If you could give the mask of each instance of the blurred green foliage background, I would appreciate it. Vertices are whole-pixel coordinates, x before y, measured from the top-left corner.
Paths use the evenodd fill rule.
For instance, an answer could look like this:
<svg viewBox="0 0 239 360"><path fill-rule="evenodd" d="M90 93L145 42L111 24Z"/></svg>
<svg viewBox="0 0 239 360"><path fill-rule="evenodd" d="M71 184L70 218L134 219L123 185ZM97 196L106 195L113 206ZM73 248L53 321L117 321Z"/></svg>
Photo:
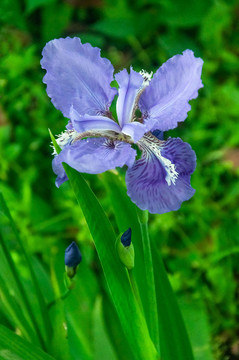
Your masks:
<svg viewBox="0 0 239 360"><path fill-rule="evenodd" d="M186 121L165 136L178 136L190 143L197 155L197 168L192 177L192 185L196 190L195 196L178 211L150 217L150 230L152 241L162 251L172 284L177 294L190 329L194 328L195 333L206 326L214 359L239 359L239 312L238 308L239 248L239 120L239 3L235 0L224 1L220 0L138 0L134 1L124 0L1 0L0 13L0 189L3 193L27 248L35 258L42 272L56 275L59 287L63 289L64 249L73 240L80 242L86 268L93 270L86 277L94 290L86 311L93 304L98 282L101 277L97 259L90 235L81 212L68 183L57 189L54 184L55 178L51 168L51 152L48 128L55 134L60 134L67 122L60 112L54 108L47 96L45 86L42 82L44 72L40 67L41 52L46 42L57 37L79 36L83 41L102 48L102 55L110 59L116 70L133 66L135 70L155 71L168 58L188 48L204 60L203 75L204 88L200 90L198 99L191 102L192 108ZM114 219L103 175L86 175L87 179L100 199L114 225ZM24 278L24 265L18 255L18 250L14 236L8 231L13 257L18 262ZM194 306L191 312L189 304L198 301L203 312L198 319ZM2 322L11 326L7 315L0 309ZM119 170L119 176L124 176L124 170Z"/></svg>

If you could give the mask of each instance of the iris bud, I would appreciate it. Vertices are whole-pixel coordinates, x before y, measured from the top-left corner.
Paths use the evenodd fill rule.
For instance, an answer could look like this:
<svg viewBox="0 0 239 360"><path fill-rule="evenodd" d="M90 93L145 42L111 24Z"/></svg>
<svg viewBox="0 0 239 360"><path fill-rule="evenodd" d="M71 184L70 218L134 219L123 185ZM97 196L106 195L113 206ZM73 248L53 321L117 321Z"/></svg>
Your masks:
<svg viewBox="0 0 239 360"><path fill-rule="evenodd" d="M127 230L117 238L116 242L116 246L119 257L121 261L126 268L130 270L134 267L134 249L133 245L131 241L131 228Z"/></svg>
<svg viewBox="0 0 239 360"><path fill-rule="evenodd" d="M126 247L130 246L131 242L131 228L130 228L124 232L121 237L121 243L122 243L124 247Z"/></svg>
<svg viewBox="0 0 239 360"><path fill-rule="evenodd" d="M66 273L68 277L72 278L75 276L77 269L78 266L82 259L82 256L80 251L76 243L74 242L72 242L67 248L65 251L65 267Z"/></svg>

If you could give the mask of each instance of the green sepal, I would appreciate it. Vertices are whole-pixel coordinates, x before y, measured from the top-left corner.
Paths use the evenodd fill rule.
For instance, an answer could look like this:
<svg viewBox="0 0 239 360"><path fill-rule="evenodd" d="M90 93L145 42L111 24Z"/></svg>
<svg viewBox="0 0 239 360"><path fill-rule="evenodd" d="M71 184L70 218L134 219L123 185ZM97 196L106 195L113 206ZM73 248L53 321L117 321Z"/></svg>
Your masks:
<svg viewBox="0 0 239 360"><path fill-rule="evenodd" d="M75 276L77 269L77 267L70 267L66 265L65 266L65 270L66 274L69 278L73 278Z"/></svg>
<svg viewBox="0 0 239 360"><path fill-rule="evenodd" d="M51 139L57 154L58 154L60 153L62 149L61 148L58 144L50 129L48 129Z"/></svg>
<svg viewBox="0 0 239 360"><path fill-rule="evenodd" d="M76 273L76 269L68 267L68 269L66 269L65 273L64 274L64 282L66 289L67 289L71 290L74 286L74 280L73 278ZM66 267L67 268L67 265ZM68 271L68 274L67 272Z"/></svg>
<svg viewBox="0 0 239 360"><path fill-rule="evenodd" d="M121 238L122 234L120 234L117 239L116 242L116 248L120 259L123 265L129 270L133 268L134 268L134 247L132 243L132 241L130 245L130 246L125 247L121 242Z"/></svg>

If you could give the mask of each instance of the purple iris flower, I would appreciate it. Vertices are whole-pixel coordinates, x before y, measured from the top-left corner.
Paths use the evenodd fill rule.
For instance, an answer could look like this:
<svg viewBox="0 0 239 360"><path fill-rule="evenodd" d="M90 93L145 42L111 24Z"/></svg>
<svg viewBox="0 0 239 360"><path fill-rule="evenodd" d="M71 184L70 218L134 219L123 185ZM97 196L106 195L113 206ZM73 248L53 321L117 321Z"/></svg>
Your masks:
<svg viewBox="0 0 239 360"><path fill-rule="evenodd" d="M200 58L196 58L191 50L184 51L182 55L176 55L170 59L158 69L151 80L152 74L142 71L138 73L131 68L129 74L125 69L116 74L115 78L119 86L118 90L110 85L113 80L114 69L110 61L100 56L100 49L92 47L89 43L83 45L78 37L50 41L44 48L41 66L48 71L43 80L47 85L47 92L55 107L60 110L66 118L70 119L66 131L59 136L57 141L62 149L61 153L53 158L53 169L57 176L56 183L58 187L68 179L61 163L65 163L80 172L94 174L126 165L128 166L126 174L127 193L135 204L143 210L148 210L152 213L163 213L179 209L182 202L191 198L195 191L190 184L190 177L196 166L196 156L190 145L184 142L179 138L169 138L165 141L162 137L162 132L175 128L181 122L185 120L191 107L188 102L198 96L198 90L203 86L200 78L203 62ZM118 94L116 106L118 122L114 119L110 110L110 106L116 94ZM141 151L141 158L136 160L136 150L132 147L134 143Z"/></svg>

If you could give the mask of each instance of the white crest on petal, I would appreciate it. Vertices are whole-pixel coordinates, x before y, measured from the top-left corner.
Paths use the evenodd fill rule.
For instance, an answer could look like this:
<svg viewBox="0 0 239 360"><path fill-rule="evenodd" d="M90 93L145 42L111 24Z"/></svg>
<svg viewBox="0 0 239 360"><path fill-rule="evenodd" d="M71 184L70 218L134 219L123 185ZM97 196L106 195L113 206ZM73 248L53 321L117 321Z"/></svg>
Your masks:
<svg viewBox="0 0 239 360"><path fill-rule="evenodd" d="M139 73L141 74L144 79L144 81L142 85L142 87L144 87L148 86L150 82L153 75L153 74L152 70L150 73L146 72L143 68Z"/></svg>
<svg viewBox="0 0 239 360"><path fill-rule="evenodd" d="M141 95L142 95L143 92L149 84L153 75L153 72L149 73L144 70L142 70L138 73L143 77L143 81L142 84L138 90L137 95L136 95L131 116L130 122L134 121L136 120L135 116L135 112L138 107L138 103Z"/></svg>
<svg viewBox="0 0 239 360"><path fill-rule="evenodd" d="M169 186L173 183L175 185L176 180L178 176L178 174L176 170L175 164L174 164L168 159L162 156L161 153L160 149L157 144L153 143L150 146L150 148L153 152L154 154L159 160L163 166L166 171L167 174L165 179Z"/></svg>
<svg viewBox="0 0 239 360"><path fill-rule="evenodd" d="M159 140L149 132L150 133L147 133L140 139L138 143L141 148L145 151L153 154L153 155L157 157L161 164L164 168L166 172L166 176L165 179L168 185L175 184L179 174L176 170L176 166L168 159L163 156L162 157L161 150L164 145L164 141Z"/></svg>
<svg viewBox="0 0 239 360"><path fill-rule="evenodd" d="M62 150L66 145L71 144L78 134L79 133L74 130L66 130L60 134L55 137L57 137L56 140L57 144L59 145ZM53 148L53 154L51 155L57 155L56 151L52 142L50 146Z"/></svg>

